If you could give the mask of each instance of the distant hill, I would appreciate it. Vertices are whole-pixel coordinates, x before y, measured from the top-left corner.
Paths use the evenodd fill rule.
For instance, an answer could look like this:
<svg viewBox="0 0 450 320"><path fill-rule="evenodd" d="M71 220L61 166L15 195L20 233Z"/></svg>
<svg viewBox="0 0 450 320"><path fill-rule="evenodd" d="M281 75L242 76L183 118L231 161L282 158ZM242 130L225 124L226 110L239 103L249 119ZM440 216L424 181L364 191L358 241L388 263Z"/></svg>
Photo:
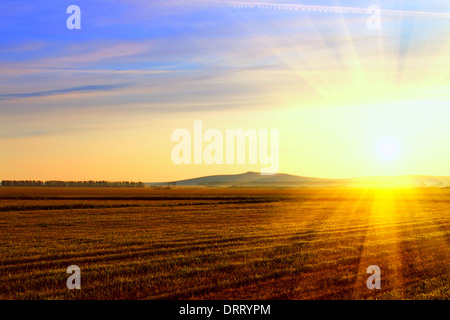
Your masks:
<svg viewBox="0 0 450 320"><path fill-rule="evenodd" d="M450 187L450 177L424 176L398 176L376 177L365 177L349 179L329 179L299 176L281 173L273 175L262 175L256 172L246 172L248 173L224 175L215 175L176 181L160 183L146 183L146 185L155 186L165 186L169 185L184 186L205 186L240 187L334 187L342 186L349 187L362 187L366 186L385 187L394 186L403 187Z"/></svg>

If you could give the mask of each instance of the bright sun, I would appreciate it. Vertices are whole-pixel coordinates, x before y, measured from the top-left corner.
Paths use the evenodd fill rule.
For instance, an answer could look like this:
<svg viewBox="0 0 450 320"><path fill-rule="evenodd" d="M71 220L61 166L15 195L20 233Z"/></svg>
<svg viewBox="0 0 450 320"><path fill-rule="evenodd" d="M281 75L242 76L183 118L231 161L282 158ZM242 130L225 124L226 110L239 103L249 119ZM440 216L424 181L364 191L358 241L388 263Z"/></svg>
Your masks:
<svg viewBox="0 0 450 320"><path fill-rule="evenodd" d="M395 138L389 137L382 137L384 138L380 138L377 144L377 154L380 160L384 162L392 162L397 158L399 151L399 145Z"/></svg>

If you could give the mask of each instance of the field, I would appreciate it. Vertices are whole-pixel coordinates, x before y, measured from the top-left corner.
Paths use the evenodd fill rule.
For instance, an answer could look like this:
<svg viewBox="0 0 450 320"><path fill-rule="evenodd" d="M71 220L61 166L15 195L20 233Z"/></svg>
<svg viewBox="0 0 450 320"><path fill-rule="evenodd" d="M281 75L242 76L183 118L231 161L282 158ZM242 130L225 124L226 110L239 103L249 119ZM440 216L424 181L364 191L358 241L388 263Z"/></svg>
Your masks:
<svg viewBox="0 0 450 320"><path fill-rule="evenodd" d="M450 189L237 189L194 188L190 189L10 188L0 188L0 299L450 299L449 243L450 239ZM368 290L366 268L375 264L381 268L381 290ZM66 268L77 264L81 269L81 290L68 290Z"/></svg>

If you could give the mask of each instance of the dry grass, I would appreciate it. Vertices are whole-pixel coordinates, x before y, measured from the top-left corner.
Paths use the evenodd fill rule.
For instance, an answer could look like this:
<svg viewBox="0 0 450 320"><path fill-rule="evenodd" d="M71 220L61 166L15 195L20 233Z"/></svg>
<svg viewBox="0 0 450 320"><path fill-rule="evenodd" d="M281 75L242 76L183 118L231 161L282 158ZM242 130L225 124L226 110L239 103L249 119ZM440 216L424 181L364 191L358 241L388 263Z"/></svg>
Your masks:
<svg viewBox="0 0 450 320"><path fill-rule="evenodd" d="M450 299L449 243L450 189L445 189L208 189L204 188L163 190L143 189L100 189L0 188L0 299L397 299ZM66 289L66 267L77 264L82 270L82 290ZM382 270L382 290L366 289L366 267L377 264Z"/></svg>

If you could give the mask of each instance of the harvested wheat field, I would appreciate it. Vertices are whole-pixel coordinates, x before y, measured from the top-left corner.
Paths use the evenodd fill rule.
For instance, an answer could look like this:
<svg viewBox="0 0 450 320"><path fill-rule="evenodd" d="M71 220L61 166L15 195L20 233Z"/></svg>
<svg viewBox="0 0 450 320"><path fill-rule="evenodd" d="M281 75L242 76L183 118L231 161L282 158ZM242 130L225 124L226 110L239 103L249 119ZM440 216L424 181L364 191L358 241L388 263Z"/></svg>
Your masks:
<svg viewBox="0 0 450 320"><path fill-rule="evenodd" d="M0 299L450 299L449 245L450 237L450 189L333 189L243 189L175 188L171 189L29 188L5 188L0 188ZM75 264L81 268L81 290L68 290L66 268ZM381 268L381 289L368 290L366 281L370 275L365 271L372 264Z"/></svg>

